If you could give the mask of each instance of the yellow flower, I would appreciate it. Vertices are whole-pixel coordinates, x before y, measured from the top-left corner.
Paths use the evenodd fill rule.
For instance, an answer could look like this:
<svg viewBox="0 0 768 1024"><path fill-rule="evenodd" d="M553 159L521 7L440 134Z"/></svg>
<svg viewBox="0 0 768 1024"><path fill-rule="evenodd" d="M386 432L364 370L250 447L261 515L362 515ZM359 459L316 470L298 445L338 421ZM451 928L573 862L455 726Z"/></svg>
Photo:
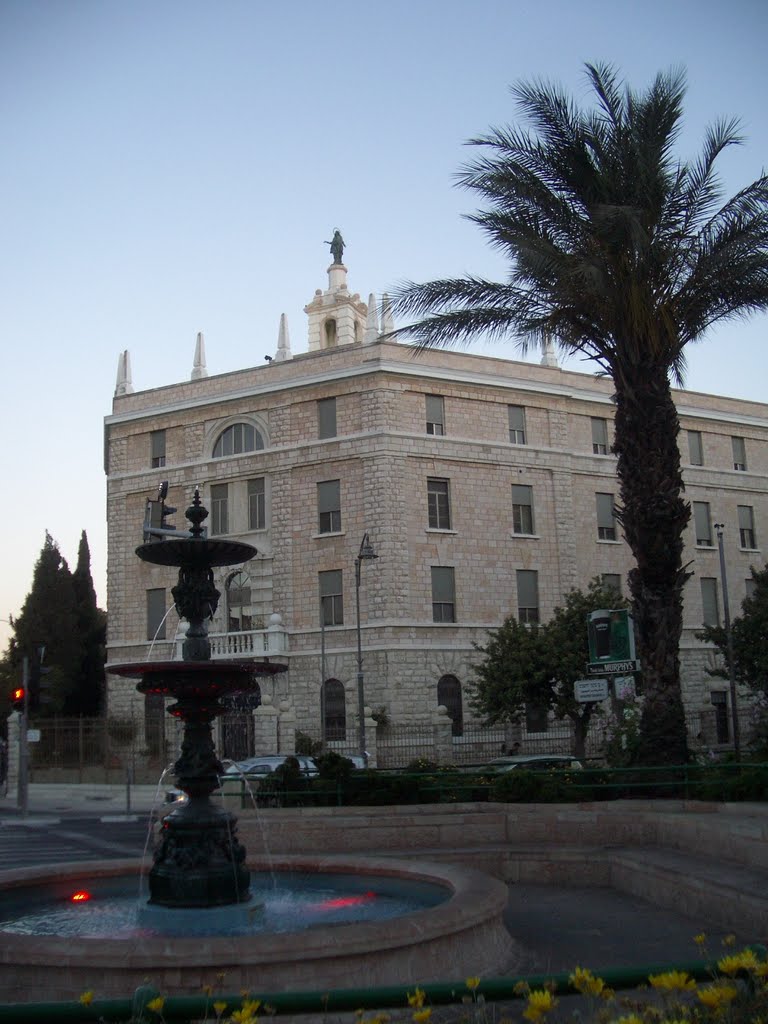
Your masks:
<svg viewBox="0 0 768 1024"><path fill-rule="evenodd" d="M653 975L649 976L649 982L655 989L663 991L688 991L696 989L696 983L686 972L680 971L670 971L657 975Z"/></svg>
<svg viewBox="0 0 768 1024"><path fill-rule="evenodd" d="M725 946L729 947L734 946L736 942L736 938L734 934L729 934L723 938L722 943Z"/></svg>
<svg viewBox="0 0 768 1024"><path fill-rule="evenodd" d="M247 998L243 1000L242 1009L246 1012L254 1016L261 1005L261 1000L253 1000Z"/></svg>
<svg viewBox="0 0 768 1024"><path fill-rule="evenodd" d="M431 1006L415 1011L412 1016L412 1020L417 1024L426 1024L430 1019L432 1012Z"/></svg>
<svg viewBox="0 0 768 1024"><path fill-rule="evenodd" d="M699 946L705 946L707 939L706 934L702 932L693 937L693 942Z"/></svg>
<svg viewBox="0 0 768 1024"><path fill-rule="evenodd" d="M252 1013L244 1008L234 1011L231 1016L231 1021L235 1024L255 1024L256 1019Z"/></svg>
<svg viewBox="0 0 768 1024"><path fill-rule="evenodd" d="M577 966L574 971L569 977L569 981L577 991L584 995L602 996L605 989L605 983L601 978L595 977L589 970Z"/></svg>
<svg viewBox="0 0 768 1024"><path fill-rule="evenodd" d="M632 1013L616 1019L611 1022L611 1024L646 1024L638 1014Z"/></svg>
<svg viewBox="0 0 768 1024"><path fill-rule="evenodd" d="M219 1018L227 1008L227 1002L219 1000L213 1003L213 1007L214 1011Z"/></svg>
<svg viewBox="0 0 768 1024"><path fill-rule="evenodd" d="M80 995L79 999L79 1003L85 1006L90 1006L94 999L94 994L93 990L89 990L84 992Z"/></svg>
<svg viewBox="0 0 768 1024"><path fill-rule="evenodd" d="M740 970L746 970L750 971L758 968L758 960L753 950L749 949L745 949L739 953L725 957L718 961L717 968L724 973L730 975L734 975Z"/></svg>
<svg viewBox="0 0 768 1024"><path fill-rule="evenodd" d="M546 990L534 990L529 993L527 1007L523 1012L523 1016L527 1019L536 1024L549 1012L556 1007L557 1001L551 992Z"/></svg>
<svg viewBox="0 0 768 1024"><path fill-rule="evenodd" d="M467 978L465 982L467 988L473 991L479 987L481 979L477 976L473 976Z"/></svg>
<svg viewBox="0 0 768 1024"><path fill-rule="evenodd" d="M425 992L417 987L414 993L408 993L407 996L409 1006L419 1008L423 1006L425 999Z"/></svg>
<svg viewBox="0 0 768 1024"><path fill-rule="evenodd" d="M159 1014L162 1010L165 1002L165 997L159 996L151 1000L146 1004L147 1008L152 1011Z"/></svg>
<svg viewBox="0 0 768 1024"><path fill-rule="evenodd" d="M718 1010L725 1006L736 998L738 989L733 985L727 984L714 984L699 989L697 995L699 1000L709 1009Z"/></svg>

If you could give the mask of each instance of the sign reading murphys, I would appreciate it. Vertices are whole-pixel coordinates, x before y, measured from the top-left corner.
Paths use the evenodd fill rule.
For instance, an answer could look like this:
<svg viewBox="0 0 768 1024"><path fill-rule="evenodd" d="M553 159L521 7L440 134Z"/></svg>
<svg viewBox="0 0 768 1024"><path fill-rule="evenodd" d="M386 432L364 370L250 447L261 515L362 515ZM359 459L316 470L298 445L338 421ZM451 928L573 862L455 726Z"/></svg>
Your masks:
<svg viewBox="0 0 768 1024"><path fill-rule="evenodd" d="M639 666L636 659L634 629L633 619L628 609L595 610L588 615L588 638L590 659L587 669L588 675L624 675L638 670Z"/></svg>

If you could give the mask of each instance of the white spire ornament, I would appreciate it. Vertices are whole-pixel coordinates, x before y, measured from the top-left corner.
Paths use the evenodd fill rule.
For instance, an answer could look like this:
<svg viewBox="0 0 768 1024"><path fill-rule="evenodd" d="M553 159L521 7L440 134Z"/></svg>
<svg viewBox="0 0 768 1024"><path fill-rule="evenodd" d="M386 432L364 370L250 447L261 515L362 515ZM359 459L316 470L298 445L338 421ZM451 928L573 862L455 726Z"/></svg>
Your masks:
<svg viewBox="0 0 768 1024"><path fill-rule="evenodd" d="M286 313L281 313L280 320L277 347L275 361L284 361L292 358L290 343L290 338Z"/></svg>
<svg viewBox="0 0 768 1024"><path fill-rule="evenodd" d="M119 356L116 384L114 395L117 396L133 393L134 390L132 382L131 365L129 350L125 349Z"/></svg>
<svg viewBox="0 0 768 1024"><path fill-rule="evenodd" d="M369 294L368 307L365 332L364 337L364 345L375 343L378 339L379 332L378 323L378 314L374 292Z"/></svg>
<svg viewBox="0 0 768 1024"><path fill-rule="evenodd" d="M206 363L204 337L203 332L198 332L196 338L196 342L191 380L206 378L208 374Z"/></svg>

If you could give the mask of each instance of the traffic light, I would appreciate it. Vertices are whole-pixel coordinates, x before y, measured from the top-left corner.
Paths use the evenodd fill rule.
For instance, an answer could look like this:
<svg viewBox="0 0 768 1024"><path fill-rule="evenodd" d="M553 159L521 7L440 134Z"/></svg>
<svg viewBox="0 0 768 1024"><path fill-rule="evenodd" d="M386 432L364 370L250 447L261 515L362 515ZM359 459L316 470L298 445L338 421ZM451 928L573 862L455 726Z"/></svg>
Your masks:
<svg viewBox="0 0 768 1024"><path fill-rule="evenodd" d="M23 686L16 686L11 692L11 704L13 709L20 712L24 710L25 706L25 690Z"/></svg>
<svg viewBox="0 0 768 1024"><path fill-rule="evenodd" d="M50 682L45 678L51 670L43 668L42 663L43 656L41 653L38 658L31 658L30 667L30 677L27 682L27 688L30 694L29 711L37 711L41 703L50 703L50 697L43 691L50 689Z"/></svg>
<svg viewBox="0 0 768 1024"><path fill-rule="evenodd" d="M163 481L158 490L158 496L157 500L147 499L144 526L144 538L146 542L156 539L161 539L167 535L176 535L176 527L167 522L167 517L176 513L177 508L165 505L165 500L168 490L168 481ZM177 535L182 536L183 532Z"/></svg>

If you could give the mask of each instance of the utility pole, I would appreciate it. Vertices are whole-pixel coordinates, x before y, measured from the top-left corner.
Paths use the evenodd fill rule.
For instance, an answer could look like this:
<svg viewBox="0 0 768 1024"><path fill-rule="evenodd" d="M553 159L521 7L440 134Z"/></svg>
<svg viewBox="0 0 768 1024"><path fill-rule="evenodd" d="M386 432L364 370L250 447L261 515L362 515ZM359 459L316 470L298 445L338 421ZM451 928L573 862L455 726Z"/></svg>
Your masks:
<svg viewBox="0 0 768 1024"><path fill-rule="evenodd" d="M720 567L723 595L724 626L726 635L728 670L734 749L734 753L737 763L741 758L740 728L738 716L735 670L726 571L724 552L723 535L725 524L715 522L714 527L716 531L718 540Z"/></svg>

